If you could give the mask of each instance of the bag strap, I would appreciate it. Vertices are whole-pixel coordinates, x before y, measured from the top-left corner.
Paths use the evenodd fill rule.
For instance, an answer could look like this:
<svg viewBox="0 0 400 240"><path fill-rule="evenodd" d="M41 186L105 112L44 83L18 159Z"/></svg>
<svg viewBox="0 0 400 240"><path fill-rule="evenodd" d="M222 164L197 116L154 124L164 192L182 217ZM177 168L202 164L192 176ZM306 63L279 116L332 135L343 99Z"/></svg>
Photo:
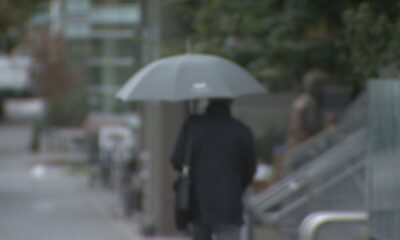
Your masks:
<svg viewBox="0 0 400 240"><path fill-rule="evenodd" d="M189 175L191 167L192 161L192 154L193 148L192 137L190 133L190 131L188 131L188 143L185 150L185 156L184 161L182 167L182 175L187 176Z"/></svg>

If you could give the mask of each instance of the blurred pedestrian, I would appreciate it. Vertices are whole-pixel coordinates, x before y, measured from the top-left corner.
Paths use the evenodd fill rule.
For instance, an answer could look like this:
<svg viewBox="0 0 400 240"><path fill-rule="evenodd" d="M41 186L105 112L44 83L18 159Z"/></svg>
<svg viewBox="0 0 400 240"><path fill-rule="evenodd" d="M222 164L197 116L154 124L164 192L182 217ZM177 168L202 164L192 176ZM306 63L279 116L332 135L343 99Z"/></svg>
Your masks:
<svg viewBox="0 0 400 240"><path fill-rule="evenodd" d="M285 152L275 156L274 163L274 182L280 179L285 175L300 166L288 166L285 160L288 154L290 154L293 149L317 133L322 130L324 122L323 117L322 101L323 95L323 84L327 78L327 73L319 69L312 69L304 75L302 83L302 92L293 102L290 114L288 133L284 147L284 151Z"/></svg>
<svg viewBox="0 0 400 240"><path fill-rule="evenodd" d="M323 114L321 100L322 102L323 90L323 83L327 76L325 72L319 69L315 69L310 71L304 76L302 84L303 84L303 91L295 100L292 106L289 125L289 133L285 143L288 150L289 150L303 142L318 132L323 128Z"/></svg>
<svg viewBox="0 0 400 240"><path fill-rule="evenodd" d="M230 110L231 100L225 99L210 100L205 114L189 117L184 124L177 141L176 146L171 158L171 162L176 170L181 171L186 157L187 149L191 147L190 166L190 176L192 181L191 194L191 221L193 225L193 240L211 240L213 235L220 240L235 240L240 238L240 229L243 222L243 209L242 198L245 190L252 180L255 172L256 165L255 148L252 133L248 127L232 117Z"/></svg>

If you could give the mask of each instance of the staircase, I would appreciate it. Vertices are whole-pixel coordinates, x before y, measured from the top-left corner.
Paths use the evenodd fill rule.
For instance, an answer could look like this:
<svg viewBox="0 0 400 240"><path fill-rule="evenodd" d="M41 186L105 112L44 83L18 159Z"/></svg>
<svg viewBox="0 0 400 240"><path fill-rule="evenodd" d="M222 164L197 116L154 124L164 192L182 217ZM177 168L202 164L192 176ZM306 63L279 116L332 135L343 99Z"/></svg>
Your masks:
<svg viewBox="0 0 400 240"><path fill-rule="evenodd" d="M263 192L253 197L248 201L247 206L253 216L259 224L271 226L284 235L291 239L297 239L298 228L305 217L314 212L321 211L365 211L365 192L364 188L365 178L364 171L365 167L366 137L365 129L366 121L366 96L361 96L348 110L343 119L333 128L324 131L292 151L285 161L285 175L283 179ZM341 237L336 238L346 240L345 236Z"/></svg>

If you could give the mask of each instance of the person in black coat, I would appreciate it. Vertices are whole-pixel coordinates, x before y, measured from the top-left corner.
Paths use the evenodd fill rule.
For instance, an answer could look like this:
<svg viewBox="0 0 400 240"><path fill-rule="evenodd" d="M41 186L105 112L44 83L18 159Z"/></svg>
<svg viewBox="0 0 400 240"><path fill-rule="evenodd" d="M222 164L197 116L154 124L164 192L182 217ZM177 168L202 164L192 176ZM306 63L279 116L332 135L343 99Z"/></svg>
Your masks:
<svg viewBox="0 0 400 240"><path fill-rule="evenodd" d="M176 146L171 158L171 162L176 170L180 171L184 161L189 141L192 145L191 168L192 190L191 197L192 221L194 225L194 240L211 240L211 235L215 235L222 239L234 240L239 239L240 227L243 223L243 208L242 199L245 189L252 181L256 166L255 148L252 133L248 127L232 117L230 110L231 100L223 99L210 100L205 115L190 116L184 124L177 141Z"/></svg>

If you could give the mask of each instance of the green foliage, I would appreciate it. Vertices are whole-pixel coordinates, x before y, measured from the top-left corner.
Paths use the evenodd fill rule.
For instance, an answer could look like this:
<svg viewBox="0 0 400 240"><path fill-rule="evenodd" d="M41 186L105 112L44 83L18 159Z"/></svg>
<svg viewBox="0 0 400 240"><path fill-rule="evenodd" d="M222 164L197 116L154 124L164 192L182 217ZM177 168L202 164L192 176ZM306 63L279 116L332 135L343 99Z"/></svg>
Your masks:
<svg viewBox="0 0 400 240"><path fill-rule="evenodd" d="M40 4L50 1L48 0L0 0L0 41L2 44L1 48L3 48L2 50L7 52L12 50L12 48L16 45L23 34L22 33L24 28L23 26L28 19L30 17L34 14Z"/></svg>
<svg viewBox="0 0 400 240"><path fill-rule="evenodd" d="M62 36L51 36L47 31L43 31L40 38L34 45L34 50L33 55L34 61L34 65L31 69L31 77L37 94L43 97L47 103L47 110L45 124L52 126L75 126L80 125L88 110L87 94L84 87L79 74L72 71L67 58L67 52L65 41Z"/></svg>
<svg viewBox="0 0 400 240"><path fill-rule="evenodd" d="M281 0L214 0L212 1L178 1L173 4L190 30L188 37L192 42L194 52L201 52L221 55L232 59L250 71L260 80L266 83L271 90L279 91L292 88L305 72L312 68L318 67L330 72L338 79L343 79L349 81L358 81L375 75L384 65L389 63L399 56L398 52L400 48L398 38L399 26L397 1L393 0L376 1L372 0L339 0L335 1L317 0L287 1Z"/></svg>
<svg viewBox="0 0 400 240"><path fill-rule="evenodd" d="M366 3L361 5L357 8L346 11L344 15L345 28L344 29L344 40L346 45L349 46L348 51L349 61L352 67L353 74L362 79L373 77L377 77L384 68L399 59L400 53L400 18L392 20L390 18L387 14L380 14L375 16L371 6Z"/></svg>

